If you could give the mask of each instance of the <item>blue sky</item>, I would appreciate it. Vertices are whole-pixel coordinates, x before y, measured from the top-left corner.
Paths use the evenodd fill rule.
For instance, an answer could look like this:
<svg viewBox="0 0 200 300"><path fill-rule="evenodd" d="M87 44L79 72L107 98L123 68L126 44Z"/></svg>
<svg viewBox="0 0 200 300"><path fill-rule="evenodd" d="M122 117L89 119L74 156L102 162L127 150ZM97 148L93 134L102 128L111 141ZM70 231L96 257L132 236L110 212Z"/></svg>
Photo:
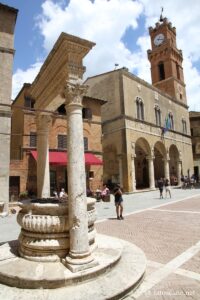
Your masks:
<svg viewBox="0 0 200 300"><path fill-rule="evenodd" d="M160 14L161 7L164 6L164 15L170 20L177 30L177 40L178 48L183 50L184 61L183 65L187 90L188 102L190 110L200 110L200 38L200 25L199 0L193 0L191 7L191 2L187 0L134 0L92 0L7 0L0 0L3 3L19 9L15 33L15 47L16 51L14 59L13 78L13 99L22 86L24 82L32 82L34 78L37 74L43 62L59 35L62 31L82 37L97 43L95 47L84 61L87 71L85 76L91 76L114 69L115 63L119 63L119 67L127 66L132 73L151 83L150 72L150 66L148 61L146 52L150 47L150 40L148 32L148 27L153 26L158 19Z"/></svg>

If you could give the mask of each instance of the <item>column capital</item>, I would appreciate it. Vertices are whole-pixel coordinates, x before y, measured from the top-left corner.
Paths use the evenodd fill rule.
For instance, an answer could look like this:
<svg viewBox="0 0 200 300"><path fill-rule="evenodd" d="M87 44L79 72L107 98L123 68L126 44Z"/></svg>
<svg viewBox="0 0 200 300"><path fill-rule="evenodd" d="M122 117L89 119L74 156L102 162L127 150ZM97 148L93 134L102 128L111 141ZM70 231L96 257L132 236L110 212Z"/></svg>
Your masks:
<svg viewBox="0 0 200 300"><path fill-rule="evenodd" d="M170 160L170 158L168 157L166 157L161 159L165 162L169 162Z"/></svg>
<svg viewBox="0 0 200 300"><path fill-rule="evenodd" d="M182 164L182 160L179 158L177 161L178 164Z"/></svg>
<svg viewBox="0 0 200 300"><path fill-rule="evenodd" d="M155 158L155 156L151 155L150 155L145 158L148 160L154 160Z"/></svg>
<svg viewBox="0 0 200 300"><path fill-rule="evenodd" d="M134 159L136 157L135 148L135 142L131 142L131 159Z"/></svg>
<svg viewBox="0 0 200 300"><path fill-rule="evenodd" d="M131 160L134 160L136 156L137 155L133 153L132 155L131 153Z"/></svg>
<svg viewBox="0 0 200 300"><path fill-rule="evenodd" d="M66 105L75 105L82 106L82 99L84 95L87 92L88 86L80 83L78 80L74 82L70 81L66 81L64 92L66 101Z"/></svg>
<svg viewBox="0 0 200 300"><path fill-rule="evenodd" d="M39 112L36 115L36 121L37 131L44 131L44 132L48 131L50 126L51 126L52 120L52 114L49 113Z"/></svg>

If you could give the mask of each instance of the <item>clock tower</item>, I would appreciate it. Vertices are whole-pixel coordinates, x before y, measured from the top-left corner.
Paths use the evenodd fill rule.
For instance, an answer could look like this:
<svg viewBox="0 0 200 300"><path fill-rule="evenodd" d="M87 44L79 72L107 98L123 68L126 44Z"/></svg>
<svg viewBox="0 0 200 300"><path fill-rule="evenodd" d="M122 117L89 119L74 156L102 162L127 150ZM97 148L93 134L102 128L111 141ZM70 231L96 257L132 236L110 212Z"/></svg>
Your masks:
<svg viewBox="0 0 200 300"><path fill-rule="evenodd" d="M149 32L151 39L151 44L152 50L147 51L149 60L151 65L151 70L152 84L159 89L168 94L177 100L185 104L187 104L185 87L182 63L183 60L182 51L177 48L176 41L176 28L172 27L172 23L168 22L168 18L163 18L161 14L160 21L156 23L154 28L152 27L149 28Z"/></svg>

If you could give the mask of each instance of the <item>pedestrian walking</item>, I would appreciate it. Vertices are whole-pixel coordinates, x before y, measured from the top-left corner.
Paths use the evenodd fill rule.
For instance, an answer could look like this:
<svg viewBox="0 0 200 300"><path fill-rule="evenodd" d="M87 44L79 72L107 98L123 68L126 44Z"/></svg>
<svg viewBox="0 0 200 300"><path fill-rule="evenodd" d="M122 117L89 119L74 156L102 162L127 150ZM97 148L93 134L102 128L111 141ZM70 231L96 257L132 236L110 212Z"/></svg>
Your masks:
<svg viewBox="0 0 200 300"><path fill-rule="evenodd" d="M162 198L163 200L163 192L164 182L163 178L160 178L158 181L158 186L160 193L160 200Z"/></svg>
<svg viewBox="0 0 200 300"><path fill-rule="evenodd" d="M167 195L168 193L171 199L171 192L169 179L166 179L164 184L165 186L165 198L167 198Z"/></svg>
<svg viewBox="0 0 200 300"><path fill-rule="evenodd" d="M123 214L123 201L122 192L119 185L117 185L114 189L113 191L115 199L115 203L116 209L117 218L118 220L122 220L124 219Z"/></svg>

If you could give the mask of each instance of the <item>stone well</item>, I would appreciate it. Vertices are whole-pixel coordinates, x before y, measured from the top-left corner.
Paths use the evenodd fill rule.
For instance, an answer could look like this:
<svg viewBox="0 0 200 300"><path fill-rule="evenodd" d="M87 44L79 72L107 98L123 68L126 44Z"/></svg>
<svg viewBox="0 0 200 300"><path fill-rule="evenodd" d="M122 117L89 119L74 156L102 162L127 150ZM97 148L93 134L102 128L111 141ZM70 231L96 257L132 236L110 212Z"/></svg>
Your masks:
<svg viewBox="0 0 200 300"><path fill-rule="evenodd" d="M63 258L65 258L69 251L70 244L69 243L69 233L68 210L68 205L67 201L61 202L57 199L48 198L46 199L27 200L18 204L21 208L17 216L18 223L21 227L21 232L19 236L19 249L18 249L20 256L33 261L39 261L48 262L59 261ZM95 238L96 232L94 227L94 223L96 219L95 200L94 198L87 198L88 229L88 234L90 249L92 252L96 247Z"/></svg>

